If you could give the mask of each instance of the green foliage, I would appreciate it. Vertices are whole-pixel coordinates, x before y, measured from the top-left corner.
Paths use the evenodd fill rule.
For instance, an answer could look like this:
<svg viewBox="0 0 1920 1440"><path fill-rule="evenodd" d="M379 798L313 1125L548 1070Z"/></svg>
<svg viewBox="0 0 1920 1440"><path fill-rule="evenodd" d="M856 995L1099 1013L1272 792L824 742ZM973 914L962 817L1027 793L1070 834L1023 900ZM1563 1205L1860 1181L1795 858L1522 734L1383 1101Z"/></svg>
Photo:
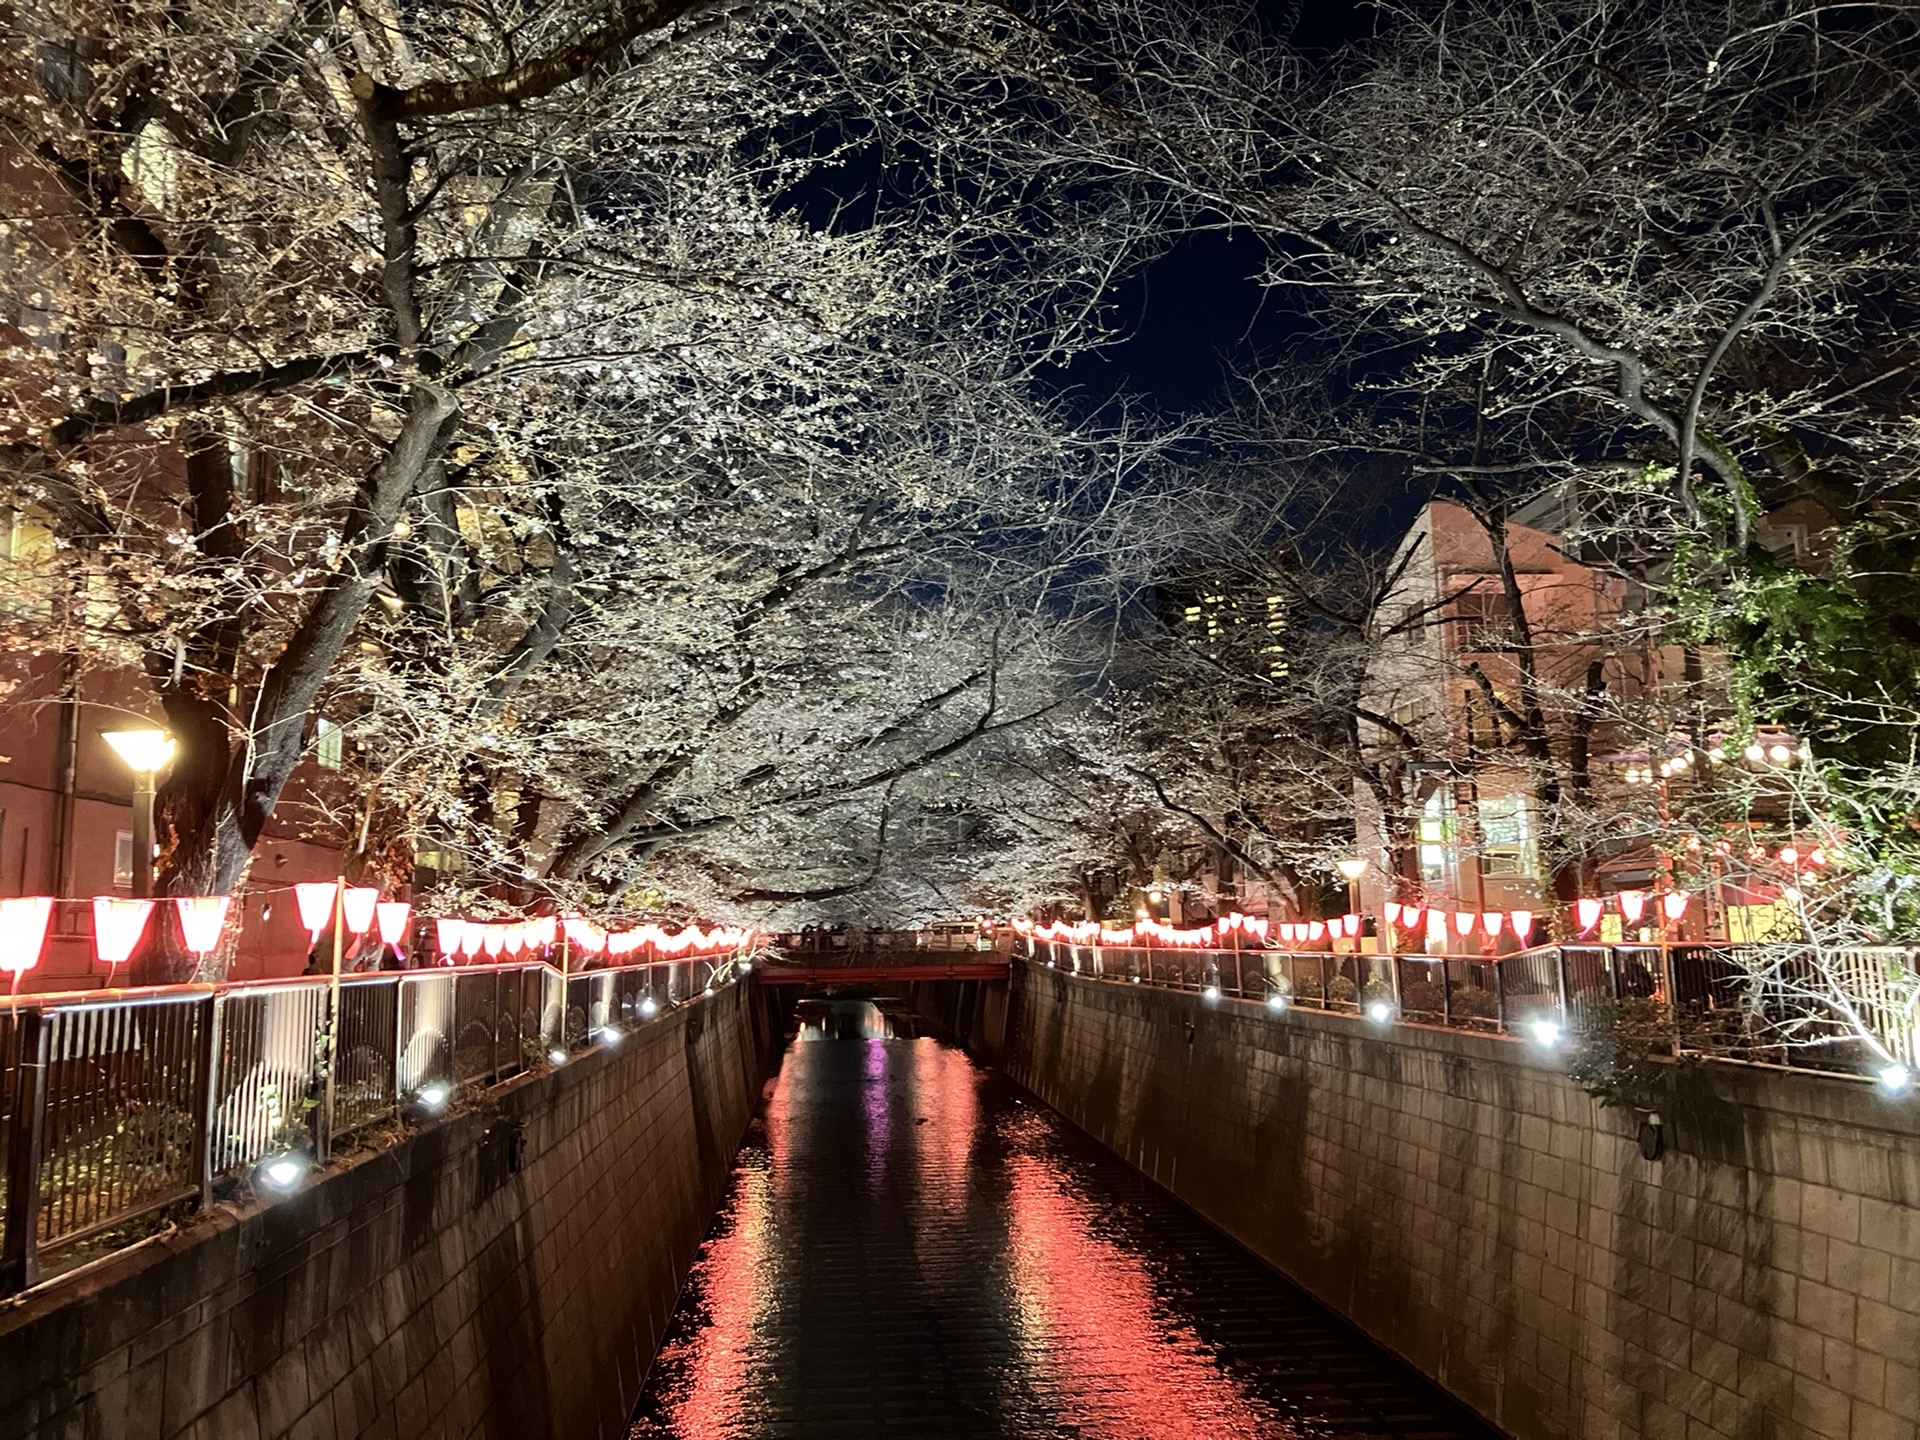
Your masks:
<svg viewBox="0 0 1920 1440"><path fill-rule="evenodd" d="M1652 1111L1660 1109L1660 1099L1671 1079L1676 1035L1673 1011L1665 1004L1646 997L1629 997L1594 1007L1571 1052L1570 1077L1604 1107Z"/></svg>

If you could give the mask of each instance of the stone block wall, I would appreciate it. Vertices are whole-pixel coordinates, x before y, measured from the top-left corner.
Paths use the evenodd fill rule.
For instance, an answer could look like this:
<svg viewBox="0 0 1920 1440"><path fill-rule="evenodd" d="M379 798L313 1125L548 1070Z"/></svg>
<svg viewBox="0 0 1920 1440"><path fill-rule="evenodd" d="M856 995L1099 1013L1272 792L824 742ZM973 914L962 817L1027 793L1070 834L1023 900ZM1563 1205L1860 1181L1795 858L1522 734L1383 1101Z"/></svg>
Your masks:
<svg viewBox="0 0 1920 1440"><path fill-rule="evenodd" d="M1920 1103L1848 1081L1759 1067L1700 1065L1676 1073L1662 1159L1642 1158L1632 1117L1600 1108L1564 1075L1565 1060L1511 1040L1315 1013L1118 985L1016 963L1006 1072L1514 1436L1697 1440L1917 1440L1920 1423Z"/></svg>
<svg viewBox="0 0 1920 1440"><path fill-rule="evenodd" d="M276 1440L280 1437L483 1437L566 1440L621 1436L681 1284L713 1213L773 1053L757 994L733 985L561 1066L487 1091L483 1108L452 1116L268 1205L219 1214L26 1295L0 1314L0 1440Z"/></svg>

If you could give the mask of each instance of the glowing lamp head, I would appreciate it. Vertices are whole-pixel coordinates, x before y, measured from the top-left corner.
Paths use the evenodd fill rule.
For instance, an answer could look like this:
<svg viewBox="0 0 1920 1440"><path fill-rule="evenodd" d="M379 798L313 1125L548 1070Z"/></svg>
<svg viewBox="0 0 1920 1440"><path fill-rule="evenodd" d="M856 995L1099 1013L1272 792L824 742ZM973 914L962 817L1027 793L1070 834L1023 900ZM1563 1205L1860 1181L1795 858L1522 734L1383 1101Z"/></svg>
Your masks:
<svg viewBox="0 0 1920 1440"><path fill-rule="evenodd" d="M416 1094L417 1101L427 1109L437 1109L444 1105L450 1096L450 1089L445 1083L435 1082L422 1087Z"/></svg>
<svg viewBox="0 0 1920 1440"><path fill-rule="evenodd" d="M1336 861L1336 867L1340 874L1350 883L1357 881L1366 871L1369 863L1365 858L1355 857Z"/></svg>
<svg viewBox="0 0 1920 1440"><path fill-rule="evenodd" d="M1792 753L1786 745L1776 743L1768 748L1767 754L1768 760L1777 765L1786 765L1792 758Z"/></svg>
<svg viewBox="0 0 1920 1440"><path fill-rule="evenodd" d="M1744 758L1752 763L1760 763L1766 759L1766 751L1760 744L1754 743L1746 747L1744 751Z"/></svg>
<svg viewBox="0 0 1920 1440"><path fill-rule="evenodd" d="M1368 1018L1377 1024L1388 1024L1394 1017L1394 1008L1390 1002L1383 999L1371 1002L1367 1008Z"/></svg>
<svg viewBox="0 0 1920 1440"><path fill-rule="evenodd" d="M267 1187L284 1193L292 1190L298 1185L310 1166L306 1155L289 1152L269 1156L257 1169L256 1175Z"/></svg>
<svg viewBox="0 0 1920 1440"><path fill-rule="evenodd" d="M563 1064L567 1059L566 1050L556 1047L548 1051L548 1060L555 1065Z"/></svg>
<svg viewBox="0 0 1920 1440"><path fill-rule="evenodd" d="M1876 1079L1881 1088L1890 1094L1900 1094L1909 1090L1912 1084L1912 1074L1908 1067L1897 1062L1888 1064L1879 1070Z"/></svg>
<svg viewBox="0 0 1920 1440"><path fill-rule="evenodd" d="M1272 991L1267 998L1267 1007L1272 1011L1277 1012L1284 1011L1287 1007L1288 1002L1286 994L1280 991Z"/></svg>
<svg viewBox="0 0 1920 1440"><path fill-rule="evenodd" d="M658 1003L650 994L641 1000L639 1007L640 1014L644 1017L650 1018L658 1012Z"/></svg>
<svg viewBox="0 0 1920 1440"><path fill-rule="evenodd" d="M102 737L123 763L137 774L150 775L165 767L172 760L175 750L175 742L166 732L154 729L132 729L102 732Z"/></svg>
<svg viewBox="0 0 1920 1440"><path fill-rule="evenodd" d="M1215 984L1209 984L1203 988L1202 994L1204 999L1210 1002L1217 1002L1221 995L1220 987Z"/></svg>
<svg viewBox="0 0 1920 1440"><path fill-rule="evenodd" d="M1558 1045L1562 1037L1563 1031L1559 1022L1546 1018L1539 1018L1530 1022L1528 1028L1533 1041L1544 1049L1551 1049Z"/></svg>

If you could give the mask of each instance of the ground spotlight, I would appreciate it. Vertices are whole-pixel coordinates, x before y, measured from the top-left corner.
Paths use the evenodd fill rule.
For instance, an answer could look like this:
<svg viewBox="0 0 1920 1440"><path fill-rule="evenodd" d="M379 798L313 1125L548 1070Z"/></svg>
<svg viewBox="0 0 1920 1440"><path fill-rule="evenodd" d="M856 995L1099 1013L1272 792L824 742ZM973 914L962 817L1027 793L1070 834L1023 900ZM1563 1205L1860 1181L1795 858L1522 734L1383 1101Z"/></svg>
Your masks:
<svg viewBox="0 0 1920 1440"><path fill-rule="evenodd" d="M1270 1010L1277 1012L1284 1011L1287 1007L1288 1002L1286 994L1280 991L1272 991L1267 998L1267 1005Z"/></svg>
<svg viewBox="0 0 1920 1440"><path fill-rule="evenodd" d="M1912 1083L1912 1074L1906 1065L1896 1063L1891 1063L1880 1070L1877 1077L1879 1085L1890 1094L1899 1094L1908 1090Z"/></svg>
<svg viewBox="0 0 1920 1440"><path fill-rule="evenodd" d="M1376 1000L1367 1007L1367 1015L1374 1022L1383 1025L1392 1022L1396 1010L1390 1002L1383 1000Z"/></svg>
<svg viewBox="0 0 1920 1440"><path fill-rule="evenodd" d="M641 1000L639 1007L640 1014L645 1018L650 1018L658 1012L658 1004L652 996L648 995Z"/></svg>
<svg viewBox="0 0 1920 1440"><path fill-rule="evenodd" d="M557 1047L549 1051L548 1057L551 1063L558 1065L564 1063L568 1058L565 1050Z"/></svg>
<svg viewBox="0 0 1920 1440"><path fill-rule="evenodd" d="M1542 1018L1531 1021L1528 1028L1535 1042L1543 1048L1551 1049L1558 1045L1562 1037L1562 1027L1558 1022L1550 1019Z"/></svg>
<svg viewBox="0 0 1920 1440"><path fill-rule="evenodd" d="M435 1082L421 1087L416 1093L416 1100L422 1106L430 1110L436 1110L446 1103L450 1095L450 1088L445 1083Z"/></svg>
<svg viewBox="0 0 1920 1440"><path fill-rule="evenodd" d="M595 1033L597 1038L604 1044L610 1047L616 1046L622 1037L622 1032L610 1024L599 1028Z"/></svg>
<svg viewBox="0 0 1920 1440"><path fill-rule="evenodd" d="M287 1151L269 1155L260 1162L255 1171L256 1178L268 1188L284 1193L296 1188L310 1167L309 1157L303 1152Z"/></svg>
<svg viewBox="0 0 1920 1440"><path fill-rule="evenodd" d="M1220 999L1221 991L1218 985L1209 984L1203 988L1202 994L1203 998L1210 1002L1215 1002Z"/></svg>

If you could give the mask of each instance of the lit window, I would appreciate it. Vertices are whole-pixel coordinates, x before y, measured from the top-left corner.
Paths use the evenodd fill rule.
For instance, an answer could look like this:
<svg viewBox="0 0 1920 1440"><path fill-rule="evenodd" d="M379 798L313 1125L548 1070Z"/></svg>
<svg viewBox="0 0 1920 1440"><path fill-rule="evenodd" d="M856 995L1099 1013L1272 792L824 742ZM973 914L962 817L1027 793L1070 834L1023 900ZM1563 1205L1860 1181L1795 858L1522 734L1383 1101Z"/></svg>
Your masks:
<svg viewBox="0 0 1920 1440"><path fill-rule="evenodd" d="M343 761L343 740L341 727L323 717L317 719L315 734L315 762L322 768L336 770L341 768Z"/></svg>
<svg viewBox="0 0 1920 1440"><path fill-rule="evenodd" d="M1420 867L1423 882L1429 885L1442 885L1446 883L1448 867L1448 850L1453 841L1453 818L1446 805L1445 793L1437 791L1425 803L1418 826Z"/></svg>
<svg viewBox="0 0 1920 1440"><path fill-rule="evenodd" d="M1489 875L1532 877L1537 873L1537 856L1529 806L1522 796L1483 797L1478 805L1484 872Z"/></svg>

